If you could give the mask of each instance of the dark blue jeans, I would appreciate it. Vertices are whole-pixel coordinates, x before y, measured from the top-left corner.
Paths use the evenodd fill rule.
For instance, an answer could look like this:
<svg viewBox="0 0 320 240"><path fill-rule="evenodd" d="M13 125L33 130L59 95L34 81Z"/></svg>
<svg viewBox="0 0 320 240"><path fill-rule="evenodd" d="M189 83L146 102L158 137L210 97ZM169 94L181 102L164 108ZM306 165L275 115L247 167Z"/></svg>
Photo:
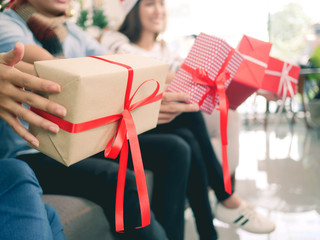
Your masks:
<svg viewBox="0 0 320 240"><path fill-rule="evenodd" d="M65 238L62 232L63 229L56 211L50 206L44 204L41 198L42 192L37 179L29 166L21 160L15 159L1 159L0 162L0 239L3 240L64 240Z"/></svg>
<svg viewBox="0 0 320 240"><path fill-rule="evenodd" d="M213 224L213 216L208 194L208 189L209 187L213 189L218 200L218 201L222 201L231 196L224 189L223 173L221 165L215 154L203 116L201 112L195 112L193 113L184 113L180 115L174 120L167 124L160 125L156 128L148 132L148 134L171 134L179 136L186 141L191 151L191 167L187 190L187 196L189 200L191 208L195 217L198 232L201 240L204 239L208 239L212 240L217 239L217 233Z"/></svg>

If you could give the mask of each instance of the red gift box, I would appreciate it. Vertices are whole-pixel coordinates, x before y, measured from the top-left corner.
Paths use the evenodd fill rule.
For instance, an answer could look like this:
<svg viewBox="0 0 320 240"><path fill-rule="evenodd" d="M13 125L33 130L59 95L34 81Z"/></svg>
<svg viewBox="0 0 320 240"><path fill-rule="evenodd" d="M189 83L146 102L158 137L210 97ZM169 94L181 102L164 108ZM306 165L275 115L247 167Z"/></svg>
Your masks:
<svg viewBox="0 0 320 240"><path fill-rule="evenodd" d="M272 45L271 43L262 41L248 36L244 35L241 40L237 48L238 51L240 52L244 59L237 71L226 91L227 97L229 101L229 108L234 110L242 103L260 87L264 78L265 71L268 65L269 55Z"/></svg>
<svg viewBox="0 0 320 240"><path fill-rule="evenodd" d="M223 82L224 88L227 88L230 83L232 78L240 65L243 59L241 55L223 40L219 38L202 33L200 33L196 39L189 53L182 66L169 86L168 91L175 92L184 92L190 94L190 103L194 103L199 104L201 110L210 114L218 103L219 99L217 92L217 80L220 78Z"/></svg>
<svg viewBox="0 0 320 240"><path fill-rule="evenodd" d="M227 132L228 106L228 100L226 97L225 90L230 83L232 78L240 65L243 59L240 53L227 44L224 40L216 37L201 33L196 39L187 57L168 88L168 91L175 92L183 92L191 94L189 102L198 104L201 110L208 113L211 113L219 102L221 139L222 147L222 163L224 177L225 191L231 194L232 191L227 156Z"/></svg>
<svg viewBox="0 0 320 240"><path fill-rule="evenodd" d="M273 93L283 100L287 97L292 97L295 95L300 72L300 66L291 64L272 57L269 57L268 67L265 73L264 79L262 83L261 89L268 91Z"/></svg>

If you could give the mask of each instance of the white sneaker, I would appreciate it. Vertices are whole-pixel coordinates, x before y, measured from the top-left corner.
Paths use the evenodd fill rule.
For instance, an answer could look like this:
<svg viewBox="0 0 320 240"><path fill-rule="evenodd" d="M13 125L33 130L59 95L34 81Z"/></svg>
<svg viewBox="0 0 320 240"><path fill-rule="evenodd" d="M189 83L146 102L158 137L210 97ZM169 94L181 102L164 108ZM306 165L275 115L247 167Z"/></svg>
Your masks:
<svg viewBox="0 0 320 240"><path fill-rule="evenodd" d="M242 202L238 208L234 209L230 209L225 207L220 203L217 204L215 211L215 217L219 220L229 224L236 227L240 227L242 229L252 233L258 233L260 234L269 233L275 230L275 224L269 219L261 215L255 211L253 207L245 202Z"/></svg>

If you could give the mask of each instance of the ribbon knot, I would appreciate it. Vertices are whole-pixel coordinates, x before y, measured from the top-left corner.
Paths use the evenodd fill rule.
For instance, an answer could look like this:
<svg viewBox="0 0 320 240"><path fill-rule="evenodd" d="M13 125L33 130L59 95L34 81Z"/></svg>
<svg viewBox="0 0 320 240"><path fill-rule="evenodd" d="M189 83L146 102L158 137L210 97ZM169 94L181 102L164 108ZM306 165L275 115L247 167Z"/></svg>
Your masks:
<svg viewBox="0 0 320 240"><path fill-rule="evenodd" d="M208 76L208 75L207 71L203 68L200 67L196 69L195 68L194 77L198 77L196 78L201 79L206 82L210 82L211 80Z"/></svg>
<svg viewBox="0 0 320 240"><path fill-rule="evenodd" d="M189 66L185 64L184 64L180 67L191 74L193 82L207 87L206 91L198 103L200 107L204 102L204 101L207 97L209 95L213 96L213 105L215 99L214 97L218 89L218 95L220 96L222 92L225 92L225 87L224 85L226 81L230 78L230 72L225 69L222 69L218 74L216 78L217 79L211 79L209 76L207 71L201 67L194 69ZM223 101L223 96L221 100L220 98L220 102Z"/></svg>
<svg viewBox="0 0 320 240"><path fill-rule="evenodd" d="M204 85L209 87L213 87L215 86L215 82L208 76L208 72L203 68L199 68L193 69L187 65L183 64L182 67L185 70L190 73L191 73L192 77L192 81L198 84Z"/></svg>

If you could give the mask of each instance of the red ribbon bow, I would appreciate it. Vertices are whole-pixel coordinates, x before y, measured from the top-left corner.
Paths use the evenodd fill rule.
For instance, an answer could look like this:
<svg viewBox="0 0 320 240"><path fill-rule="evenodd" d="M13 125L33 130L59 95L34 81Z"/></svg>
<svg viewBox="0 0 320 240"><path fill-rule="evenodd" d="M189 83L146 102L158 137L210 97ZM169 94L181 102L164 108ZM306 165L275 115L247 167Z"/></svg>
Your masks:
<svg viewBox="0 0 320 240"><path fill-rule="evenodd" d="M138 107L160 100L162 97L162 93L158 94L160 87L159 83L156 81L157 87L151 95L135 103L132 103L133 98L141 87L146 83L150 81L155 81L152 79L144 81L137 89L130 99L133 79L133 70L130 66L105 59L100 57L90 56L94 58L124 67L128 70L128 79L126 92L124 102L124 111L121 113L85 122L75 124L62 119L38 109L32 108L34 112L50 121L55 123L62 129L71 133L77 133L92 129L115 121L120 120L116 133L106 146L104 155L106 157L115 159L120 154L118 175L116 196L115 217L116 231L119 232L124 230L123 212L124 196L125 183L129 148L128 146L127 135L129 140L131 151L139 200L141 217L141 224L140 228L144 227L150 224L150 207L144 170L139 143L135 126L132 116L130 112Z"/></svg>
<svg viewBox="0 0 320 240"><path fill-rule="evenodd" d="M192 81L198 84L202 85L207 86L207 90L199 102L199 107L203 104L208 95L213 95L212 104L214 104L215 99L215 95L218 94L219 98L220 123L220 127L222 150L222 160L225 191L230 194L232 193L231 179L229 169L227 153L227 129L228 113L229 105L228 100L226 96L225 89L225 83L230 77L230 72L226 70L226 68L233 55L235 51L233 48L229 53L224 63L221 67L215 79L211 79L208 74L206 70L202 68L198 68L194 69L188 65L184 64L180 67L192 75Z"/></svg>

